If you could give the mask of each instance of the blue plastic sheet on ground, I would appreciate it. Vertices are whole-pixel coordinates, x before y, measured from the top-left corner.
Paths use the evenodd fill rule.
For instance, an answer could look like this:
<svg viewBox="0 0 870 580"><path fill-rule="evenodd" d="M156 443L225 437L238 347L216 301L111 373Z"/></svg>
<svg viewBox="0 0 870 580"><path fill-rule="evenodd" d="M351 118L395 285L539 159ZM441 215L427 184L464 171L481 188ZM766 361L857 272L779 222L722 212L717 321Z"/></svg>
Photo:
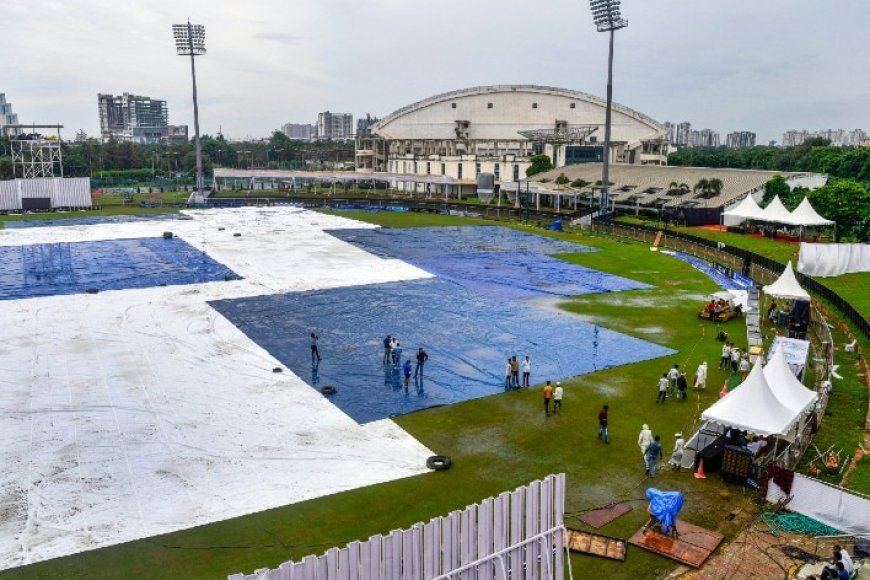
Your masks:
<svg viewBox="0 0 870 580"><path fill-rule="evenodd" d="M438 278L298 293L217 301L210 303L242 331L316 389L328 385L338 388L330 400L356 421L364 423L425 408L456 403L504 391L504 372L508 356L532 357L532 383L562 379L607 368L671 354L669 349L586 323L575 316L509 300L497 300L467 292L462 286ZM391 364L383 365L383 339L388 333L397 336L403 348L402 360L413 356L419 346L425 348L430 356L421 383L412 378L408 389L403 388L400 370ZM317 365L312 364L308 335L312 330L320 336L319 347L323 360ZM565 409L582 404L580 394L566 393Z"/></svg>
<svg viewBox="0 0 870 580"><path fill-rule="evenodd" d="M235 273L179 238L139 238L118 240L66 243L39 244L22 246L0 246L0 300L83 293L89 289L112 290L198 283L239 278Z"/></svg>
<svg viewBox="0 0 870 580"><path fill-rule="evenodd" d="M683 505L683 494L680 492L667 492L659 490L655 488L648 488L646 492L646 497L650 500L649 509L651 514L661 522L663 530L666 534L674 524L675 525L678 515Z"/></svg>
<svg viewBox="0 0 870 580"><path fill-rule="evenodd" d="M76 226L87 225L95 225L109 223L121 223L174 220L189 220L194 219L189 216L177 213L169 213L165 214L131 215L99 216L37 219L16 221L5 221L3 225L5 229L21 229L39 227Z"/></svg>
<svg viewBox="0 0 870 580"><path fill-rule="evenodd" d="M521 299L547 295L568 296L650 288L646 284L594 270L551 257L546 254L572 253L596 251L586 246L494 226L349 230L330 232L336 236L380 256L401 259L437 276L456 282L472 292L485 294L495 299Z"/></svg>
<svg viewBox="0 0 870 580"><path fill-rule="evenodd" d="M745 290L749 287L744 280L749 280L742 276L738 279L733 278L727 274L720 271L713 265L699 258L679 252L674 252L673 256L689 264L709 277L721 288L728 290Z"/></svg>

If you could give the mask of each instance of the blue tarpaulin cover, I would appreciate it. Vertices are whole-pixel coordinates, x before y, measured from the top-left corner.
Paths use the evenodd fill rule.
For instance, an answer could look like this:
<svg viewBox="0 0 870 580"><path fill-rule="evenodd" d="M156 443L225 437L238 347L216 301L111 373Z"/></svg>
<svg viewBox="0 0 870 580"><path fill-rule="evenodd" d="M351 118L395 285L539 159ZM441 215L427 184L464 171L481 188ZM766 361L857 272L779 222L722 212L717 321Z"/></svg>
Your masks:
<svg viewBox="0 0 870 580"><path fill-rule="evenodd" d="M238 278L230 269L178 238L138 238L116 240L83 242L36 244L20 246L0 246L0 300L83 293L88 289L113 290L199 283Z"/></svg>
<svg viewBox="0 0 870 580"><path fill-rule="evenodd" d="M682 492L668 492L659 490L655 488L647 488L646 495L650 501L649 508L651 514L661 522L663 530L666 534L674 524L675 526L678 514L682 508L684 499Z"/></svg>

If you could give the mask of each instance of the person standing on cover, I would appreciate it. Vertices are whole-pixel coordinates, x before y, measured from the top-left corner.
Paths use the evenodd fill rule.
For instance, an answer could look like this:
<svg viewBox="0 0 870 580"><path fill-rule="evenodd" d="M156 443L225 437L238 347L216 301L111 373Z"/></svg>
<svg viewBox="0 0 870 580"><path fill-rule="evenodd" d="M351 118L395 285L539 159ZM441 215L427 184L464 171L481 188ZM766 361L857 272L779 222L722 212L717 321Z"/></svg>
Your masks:
<svg viewBox="0 0 870 580"><path fill-rule="evenodd" d="M392 345L392 354L394 366L399 367L401 363L402 354L403 350L399 341L394 337Z"/></svg>
<svg viewBox="0 0 870 580"><path fill-rule="evenodd" d="M657 463L659 459L663 457L663 453L661 447L659 435L655 435L653 441L648 447L645 455L646 459L646 475L653 477L655 477Z"/></svg>
<svg viewBox="0 0 870 580"><path fill-rule="evenodd" d="M317 364L320 362L321 358L318 347L318 336L312 331L310 334L310 348L311 352L312 364Z"/></svg>
<svg viewBox="0 0 870 580"><path fill-rule="evenodd" d="M645 457L647 449L653 440L653 435L648 425L643 423L638 439L638 444L641 450L642 457Z"/></svg>
<svg viewBox="0 0 870 580"><path fill-rule="evenodd" d="M547 380L543 390L544 403L544 407L546 416L549 416L549 407L551 399L553 395L553 388L551 384L551 381Z"/></svg>
<svg viewBox="0 0 870 580"><path fill-rule="evenodd" d="M392 340L391 335L387 335L383 342L384 352L383 360L383 364L386 365L391 362Z"/></svg>
<svg viewBox="0 0 870 580"><path fill-rule="evenodd" d="M667 374L663 374L658 383L658 394L657 398L655 402L660 403L658 402L664 403L666 399L669 380Z"/></svg>
<svg viewBox="0 0 870 580"><path fill-rule="evenodd" d="M699 390L706 390L707 368L707 361L701 363L696 371L694 383L694 389Z"/></svg>
<svg viewBox="0 0 870 580"><path fill-rule="evenodd" d="M415 381L419 377L421 380L423 376L423 369L424 365L428 360L428 355L424 349L421 346L416 353L416 365L414 374L415 376Z"/></svg>
<svg viewBox="0 0 870 580"><path fill-rule="evenodd" d="M522 369L522 387L530 387L530 375L531 367L530 358L527 354L521 365Z"/></svg>
<svg viewBox="0 0 870 580"><path fill-rule="evenodd" d="M508 356L505 371L505 390L511 390L512 373L512 369L511 360Z"/></svg>
<svg viewBox="0 0 870 580"><path fill-rule="evenodd" d="M608 421L609 406L605 404L599 412L598 415L599 428L598 433L598 438L608 444L609 444Z"/></svg>
<svg viewBox="0 0 870 580"><path fill-rule="evenodd" d="M563 394L563 389L561 385L561 382L557 381L556 383L556 387L553 393L553 408L554 414L558 413L561 414Z"/></svg>
<svg viewBox="0 0 870 580"><path fill-rule="evenodd" d="M519 363L515 355L511 359L511 381L513 387L518 389L520 385L519 380Z"/></svg>
<svg viewBox="0 0 870 580"><path fill-rule="evenodd" d="M406 359L403 364L402 368L404 376L404 386L406 390L408 389L410 380L411 372L411 363L410 359Z"/></svg>

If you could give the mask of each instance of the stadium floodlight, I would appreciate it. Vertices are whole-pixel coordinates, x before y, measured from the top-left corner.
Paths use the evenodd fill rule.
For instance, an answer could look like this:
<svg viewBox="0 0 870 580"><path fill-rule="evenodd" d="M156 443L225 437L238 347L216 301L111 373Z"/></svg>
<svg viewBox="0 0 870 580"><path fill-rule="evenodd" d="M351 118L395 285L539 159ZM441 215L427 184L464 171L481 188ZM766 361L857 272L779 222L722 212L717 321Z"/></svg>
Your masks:
<svg viewBox="0 0 870 580"><path fill-rule="evenodd" d="M606 219L607 210L609 203L609 172L611 133L612 79L614 43L614 34L616 30L627 27L629 23L621 17L620 8L621 0L590 0L590 5L593 16L593 21L596 25L599 32L610 32L609 45L607 91L605 126L605 137L603 157L602 183L599 212L600 216Z"/></svg>
<svg viewBox="0 0 870 580"><path fill-rule="evenodd" d="M205 40L205 29L203 25L192 25L189 20L186 24L177 24L172 26L178 56L190 56L193 94L196 164L196 191L201 192L204 188L204 182L198 114L197 88L195 72L195 57L206 55Z"/></svg>

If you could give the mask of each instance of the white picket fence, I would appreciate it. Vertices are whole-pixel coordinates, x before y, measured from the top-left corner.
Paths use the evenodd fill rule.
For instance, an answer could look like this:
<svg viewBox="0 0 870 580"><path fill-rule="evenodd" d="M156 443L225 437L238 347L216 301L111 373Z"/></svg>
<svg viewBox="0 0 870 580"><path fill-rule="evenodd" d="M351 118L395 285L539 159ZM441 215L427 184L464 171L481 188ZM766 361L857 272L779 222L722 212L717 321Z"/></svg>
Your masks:
<svg viewBox="0 0 870 580"><path fill-rule="evenodd" d="M274 569L260 569L249 575L233 574L228 580L562 580L566 572L564 515L565 475L560 473L501 494L442 517L437 517L424 524L419 523L406 530L394 530L385 536L376 535L363 542L353 542L340 549L332 548L320 557L308 556L296 562L288 561Z"/></svg>

